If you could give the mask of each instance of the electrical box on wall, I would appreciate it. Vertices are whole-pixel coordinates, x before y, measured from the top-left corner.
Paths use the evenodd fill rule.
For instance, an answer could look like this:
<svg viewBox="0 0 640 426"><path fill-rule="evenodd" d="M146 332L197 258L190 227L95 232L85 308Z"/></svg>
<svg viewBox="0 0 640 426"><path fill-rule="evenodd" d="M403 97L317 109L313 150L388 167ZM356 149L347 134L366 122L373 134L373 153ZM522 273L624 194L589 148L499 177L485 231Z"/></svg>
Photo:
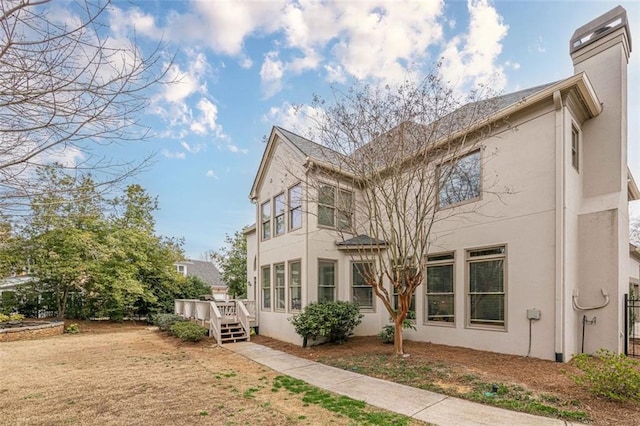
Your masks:
<svg viewBox="0 0 640 426"><path fill-rule="evenodd" d="M527 309L527 319L532 320L539 320L541 316L541 312L539 309L535 308L530 308L532 309Z"/></svg>

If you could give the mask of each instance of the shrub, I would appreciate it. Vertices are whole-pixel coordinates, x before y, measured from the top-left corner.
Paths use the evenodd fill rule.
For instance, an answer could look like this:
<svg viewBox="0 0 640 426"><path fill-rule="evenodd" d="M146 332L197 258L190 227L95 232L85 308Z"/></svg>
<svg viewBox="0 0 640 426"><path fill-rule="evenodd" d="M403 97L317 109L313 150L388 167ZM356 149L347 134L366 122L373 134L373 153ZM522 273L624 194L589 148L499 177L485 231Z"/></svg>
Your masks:
<svg viewBox="0 0 640 426"><path fill-rule="evenodd" d="M72 334L76 334L80 332L80 330L78 324L74 323L72 324L70 324L65 330L66 333Z"/></svg>
<svg viewBox="0 0 640 426"><path fill-rule="evenodd" d="M395 337L395 326L392 324L383 327L383 329L378 333L378 337L382 340L383 343L388 344L394 343ZM416 330L416 328L413 321L408 317L403 322L402 329L409 329ZM412 318L415 319L415 313Z"/></svg>
<svg viewBox="0 0 640 426"><path fill-rule="evenodd" d="M640 401L640 366L637 361L633 360L622 354L616 354L605 349L599 349L595 357L584 354L577 355L572 362L576 367L582 370L583 374L571 377L577 384L586 388L589 392L612 400L621 401L631 400Z"/></svg>
<svg viewBox="0 0 640 426"><path fill-rule="evenodd" d="M179 322L186 322L187 320L179 315L171 314L158 314L153 316L154 325L158 326L161 331L170 331L171 326Z"/></svg>
<svg viewBox="0 0 640 426"><path fill-rule="evenodd" d="M203 327L194 323L190 322L183 321L179 321L170 326L169 333L185 341L189 341L196 342L202 340L206 336L207 330Z"/></svg>
<svg viewBox="0 0 640 426"><path fill-rule="evenodd" d="M350 336L357 325L359 325L363 316L359 311L359 307L356 303L340 301L335 302L311 303L305 307L302 313L289 318L295 329L296 333L304 339L303 346L306 346L307 339L317 339L323 336L328 341L343 342Z"/></svg>
<svg viewBox="0 0 640 426"><path fill-rule="evenodd" d="M7 315L0 313L0 322L19 321L20 321L24 320L25 316L21 314L17 313L12 313Z"/></svg>

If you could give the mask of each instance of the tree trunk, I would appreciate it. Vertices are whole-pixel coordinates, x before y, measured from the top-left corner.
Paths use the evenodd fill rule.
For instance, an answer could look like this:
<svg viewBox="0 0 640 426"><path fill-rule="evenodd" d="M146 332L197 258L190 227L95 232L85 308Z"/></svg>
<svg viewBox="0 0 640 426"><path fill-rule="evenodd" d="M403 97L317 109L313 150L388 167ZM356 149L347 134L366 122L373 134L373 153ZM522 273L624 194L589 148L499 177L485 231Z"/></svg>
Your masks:
<svg viewBox="0 0 640 426"><path fill-rule="evenodd" d="M404 355L403 348L403 329L402 325L403 323L403 319L401 319L401 315L398 314L394 320L395 331L394 334L394 350L396 356L400 356Z"/></svg>

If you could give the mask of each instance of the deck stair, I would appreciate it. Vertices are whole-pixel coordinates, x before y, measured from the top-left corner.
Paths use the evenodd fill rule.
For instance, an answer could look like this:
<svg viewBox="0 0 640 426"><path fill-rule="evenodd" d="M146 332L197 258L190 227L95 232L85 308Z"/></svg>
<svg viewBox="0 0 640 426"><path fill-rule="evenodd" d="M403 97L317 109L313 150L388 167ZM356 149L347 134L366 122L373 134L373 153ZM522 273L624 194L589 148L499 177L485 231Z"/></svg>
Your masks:
<svg viewBox="0 0 640 426"><path fill-rule="evenodd" d="M222 324L221 331L221 343L232 343L244 341L248 341L249 339L246 332L242 326L239 322L230 323Z"/></svg>

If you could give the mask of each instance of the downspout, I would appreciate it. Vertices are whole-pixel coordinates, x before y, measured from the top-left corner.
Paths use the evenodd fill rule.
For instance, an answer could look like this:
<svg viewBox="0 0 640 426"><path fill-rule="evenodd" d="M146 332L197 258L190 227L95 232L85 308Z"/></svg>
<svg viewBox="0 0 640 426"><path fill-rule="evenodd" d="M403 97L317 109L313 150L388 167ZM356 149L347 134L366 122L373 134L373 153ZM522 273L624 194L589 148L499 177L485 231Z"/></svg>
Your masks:
<svg viewBox="0 0 640 426"><path fill-rule="evenodd" d="M564 107L560 90L556 90L553 94L553 98L555 113L555 232L555 292L554 296L555 306L555 334L554 345L556 362L564 362L565 342L565 308L564 303L565 281L565 188L564 153L565 149L564 136Z"/></svg>

